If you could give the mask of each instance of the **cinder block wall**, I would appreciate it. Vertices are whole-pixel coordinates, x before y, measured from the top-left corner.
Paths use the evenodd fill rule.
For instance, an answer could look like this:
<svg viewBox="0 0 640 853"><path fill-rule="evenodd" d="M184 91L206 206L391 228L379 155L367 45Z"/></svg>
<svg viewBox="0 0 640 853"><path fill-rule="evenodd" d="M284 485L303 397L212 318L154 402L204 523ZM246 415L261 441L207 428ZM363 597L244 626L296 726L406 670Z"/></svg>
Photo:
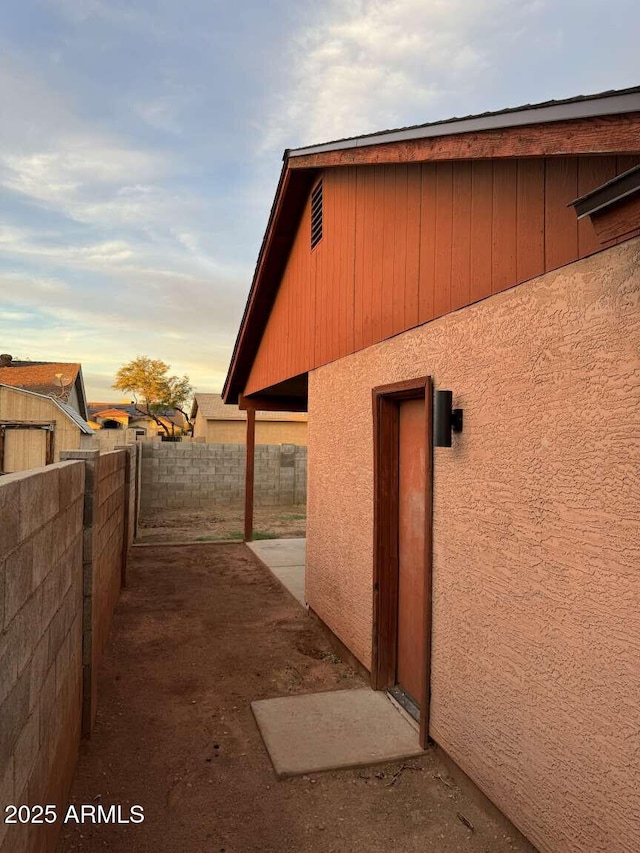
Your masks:
<svg viewBox="0 0 640 853"><path fill-rule="evenodd" d="M81 462L64 462L42 469L0 477L0 804L56 804L58 815L65 808L77 757L81 728L81 704L83 510L84 466ZM0 821L0 853L53 849L59 825L7 825Z"/></svg>
<svg viewBox="0 0 640 853"><path fill-rule="evenodd" d="M242 502L244 497L245 467L246 451L243 445L230 444L170 443L152 444L145 441L142 445L142 467L141 512L159 509L195 509ZM254 498L256 506L284 505L297 503L304 504L306 500L306 473L307 451L306 446L284 445L257 445L255 452L255 483Z"/></svg>
<svg viewBox="0 0 640 853"><path fill-rule="evenodd" d="M112 618L122 585L125 531L127 516L127 494L126 471L131 461L127 450L118 450L103 454L93 451L84 452L87 472L84 505L85 532L84 537L84 633L83 662L84 695L83 704L83 731L88 734L93 727L97 706L97 678L105 647Z"/></svg>

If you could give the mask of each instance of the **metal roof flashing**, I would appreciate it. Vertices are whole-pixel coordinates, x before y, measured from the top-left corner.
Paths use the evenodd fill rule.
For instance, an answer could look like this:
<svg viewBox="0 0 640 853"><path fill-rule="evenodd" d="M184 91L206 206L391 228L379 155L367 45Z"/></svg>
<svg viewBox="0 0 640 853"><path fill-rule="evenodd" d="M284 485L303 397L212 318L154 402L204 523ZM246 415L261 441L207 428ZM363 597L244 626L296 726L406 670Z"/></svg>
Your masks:
<svg viewBox="0 0 640 853"><path fill-rule="evenodd" d="M285 151L285 156L290 159L311 154L418 139L508 128L535 124L621 114L640 111L640 86L629 89L536 104L456 118L338 140Z"/></svg>
<svg viewBox="0 0 640 853"><path fill-rule="evenodd" d="M578 219L593 215L599 211L618 203L630 196L640 192L640 166L636 166L608 181L590 192L575 200L567 206L575 208Z"/></svg>

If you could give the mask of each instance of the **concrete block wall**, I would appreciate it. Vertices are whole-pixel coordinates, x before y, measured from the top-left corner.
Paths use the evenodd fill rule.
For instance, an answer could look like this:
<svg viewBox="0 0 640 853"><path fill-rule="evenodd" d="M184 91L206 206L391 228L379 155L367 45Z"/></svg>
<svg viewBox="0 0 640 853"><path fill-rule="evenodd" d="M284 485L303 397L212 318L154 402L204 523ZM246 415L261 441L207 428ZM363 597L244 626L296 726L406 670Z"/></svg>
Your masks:
<svg viewBox="0 0 640 853"><path fill-rule="evenodd" d="M55 804L59 813L64 810L77 759L81 729L82 683L82 588L84 484L84 465L79 462L65 462L0 478L0 711L0 804ZM52 850L60 825L7 825L0 821L0 852L5 853Z"/></svg>
<svg viewBox="0 0 640 853"><path fill-rule="evenodd" d="M153 444L145 441L142 445L141 482L141 512L146 513L159 509L200 509L222 504L242 503L244 496L246 448L239 444L170 443ZM255 451L255 476L254 499L256 506L304 504L306 500L306 477L307 447L291 445L257 445Z"/></svg>
<svg viewBox="0 0 640 853"><path fill-rule="evenodd" d="M126 451L121 450L100 455L97 466L96 487L94 500L93 585L90 592L92 622L91 655L85 659L85 665L91 666L91 692L85 691L85 700L83 712L85 731L92 730L97 708L97 674L104 652L113 615L121 589L123 570L123 541L125 534L125 469L128 458ZM88 603L89 591L85 585L85 603Z"/></svg>
<svg viewBox="0 0 640 853"><path fill-rule="evenodd" d="M125 480L125 519L126 525L124 559L126 565L126 554L133 543L135 536L136 512L136 479L137 449L135 445L131 445L124 447L117 447L116 450L123 450L126 452L124 472ZM124 583L124 570L123 572L123 585Z"/></svg>
<svg viewBox="0 0 640 853"><path fill-rule="evenodd" d="M68 457L84 459L86 467L86 480L84 497L83 600L83 621L84 629L82 663L83 667L83 698L82 725L84 734L90 734L94 724L97 707L97 677L104 651L113 614L121 589L127 547L126 542L128 535L126 523L128 513L127 470L132 461L126 450L122 449L103 454L96 450L68 452Z"/></svg>

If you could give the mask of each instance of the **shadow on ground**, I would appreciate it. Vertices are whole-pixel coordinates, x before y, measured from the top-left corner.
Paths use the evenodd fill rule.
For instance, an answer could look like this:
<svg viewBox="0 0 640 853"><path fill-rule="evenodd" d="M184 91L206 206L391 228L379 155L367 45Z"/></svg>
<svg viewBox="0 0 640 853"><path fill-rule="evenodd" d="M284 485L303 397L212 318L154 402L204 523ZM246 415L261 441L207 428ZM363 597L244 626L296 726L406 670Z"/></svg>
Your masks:
<svg viewBox="0 0 640 853"><path fill-rule="evenodd" d="M109 851L113 853L264 853L351 851L421 853L501 853L532 850L509 826L458 789L437 756L429 752L419 759L361 769L276 780L249 707L252 700L292 694L363 686L359 677L334 655L322 627L309 616L242 544L202 545L134 549L127 588L122 594L99 684L100 707L92 740L83 743L72 802L122 806L124 817L133 803L144 806L145 821L141 824L63 826L58 853Z"/></svg>

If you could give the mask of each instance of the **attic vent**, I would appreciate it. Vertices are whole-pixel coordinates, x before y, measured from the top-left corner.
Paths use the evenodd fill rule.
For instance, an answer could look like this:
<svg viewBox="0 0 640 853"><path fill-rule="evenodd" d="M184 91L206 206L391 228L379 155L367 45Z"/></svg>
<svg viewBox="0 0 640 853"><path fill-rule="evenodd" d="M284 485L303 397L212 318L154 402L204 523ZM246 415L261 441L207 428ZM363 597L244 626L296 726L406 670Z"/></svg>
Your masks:
<svg viewBox="0 0 640 853"><path fill-rule="evenodd" d="M323 234L323 183L322 179L315 187L312 192L311 199L311 250L315 247L322 238Z"/></svg>

